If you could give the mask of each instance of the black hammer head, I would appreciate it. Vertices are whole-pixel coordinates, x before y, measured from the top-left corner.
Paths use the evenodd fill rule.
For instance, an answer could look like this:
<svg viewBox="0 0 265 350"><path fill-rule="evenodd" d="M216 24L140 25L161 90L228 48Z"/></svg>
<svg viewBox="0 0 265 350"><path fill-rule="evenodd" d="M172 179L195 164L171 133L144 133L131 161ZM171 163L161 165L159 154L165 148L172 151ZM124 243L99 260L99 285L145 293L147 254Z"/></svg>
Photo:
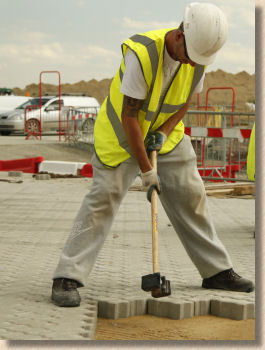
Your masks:
<svg viewBox="0 0 265 350"><path fill-rule="evenodd" d="M162 276L161 279L162 283L161 281L160 288L158 289L152 290L151 293L152 297L157 298L163 297L171 295L171 292L170 281L165 279L165 276Z"/></svg>
<svg viewBox="0 0 265 350"><path fill-rule="evenodd" d="M166 280L165 276L161 277L159 272L157 273L151 274L143 276L142 277L142 289L147 292L151 291L151 295L156 298L168 296L171 294L170 281Z"/></svg>

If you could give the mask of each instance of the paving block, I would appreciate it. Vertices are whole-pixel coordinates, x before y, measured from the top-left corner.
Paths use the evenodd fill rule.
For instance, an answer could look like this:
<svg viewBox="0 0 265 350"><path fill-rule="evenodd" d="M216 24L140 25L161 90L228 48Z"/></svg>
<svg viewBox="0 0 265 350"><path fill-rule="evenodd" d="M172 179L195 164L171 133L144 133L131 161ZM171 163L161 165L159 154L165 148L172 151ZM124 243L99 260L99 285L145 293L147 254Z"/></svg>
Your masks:
<svg viewBox="0 0 265 350"><path fill-rule="evenodd" d="M139 299L138 301L137 299L135 300L130 301L130 316L136 316L143 315L147 314L147 300Z"/></svg>
<svg viewBox="0 0 265 350"><path fill-rule="evenodd" d="M48 174L37 174L35 177L36 180L49 180L50 179L50 175Z"/></svg>
<svg viewBox="0 0 265 350"><path fill-rule="evenodd" d="M97 323L98 306L97 302L91 299L82 296L82 302L85 306L85 311L83 312L83 316L84 318L82 324L82 331L78 334L76 334L76 339L78 339L77 336L79 336L83 337L87 340L93 340L95 335Z"/></svg>
<svg viewBox="0 0 265 350"><path fill-rule="evenodd" d="M23 172L21 171L9 171L8 174L9 177L21 177L23 174Z"/></svg>
<svg viewBox="0 0 265 350"><path fill-rule="evenodd" d="M161 317L165 317L173 319L179 319L190 318L194 316L194 303L192 302L182 302L184 303L178 302L159 301L157 300L149 299L148 302L148 314L151 314L155 316Z"/></svg>
<svg viewBox="0 0 265 350"><path fill-rule="evenodd" d="M210 310L211 308L211 314L216 316L221 317L237 320L243 320L253 318L255 317L254 308L254 304L251 303L234 301L233 302L229 301L219 300L212 300Z"/></svg>
<svg viewBox="0 0 265 350"><path fill-rule="evenodd" d="M194 316L202 316L209 315L210 313L210 299L204 299L206 300L199 299L194 301Z"/></svg>
<svg viewBox="0 0 265 350"><path fill-rule="evenodd" d="M111 319L126 318L131 316L144 315L147 313L147 301L142 299L134 299L136 300L120 301L116 301L112 300L112 301L99 300L98 303L98 316L104 318Z"/></svg>
<svg viewBox="0 0 265 350"><path fill-rule="evenodd" d="M122 302L118 301L98 301L98 316L104 318L111 319L126 318L130 316L130 303L127 301Z"/></svg>

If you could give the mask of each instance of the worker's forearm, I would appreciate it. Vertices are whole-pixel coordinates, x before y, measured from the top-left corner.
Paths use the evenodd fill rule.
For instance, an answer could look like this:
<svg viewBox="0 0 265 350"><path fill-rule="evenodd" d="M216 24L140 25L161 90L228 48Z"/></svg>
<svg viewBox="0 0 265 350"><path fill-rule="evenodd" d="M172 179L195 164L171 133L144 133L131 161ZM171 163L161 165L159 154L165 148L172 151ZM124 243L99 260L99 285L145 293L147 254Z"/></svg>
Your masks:
<svg viewBox="0 0 265 350"><path fill-rule="evenodd" d="M137 161L142 172L146 172L152 169L152 167L147 155L144 143L142 132L138 120L138 115L142 102L143 101L124 96L124 100L122 114L122 123L127 140L130 147Z"/></svg>
<svg viewBox="0 0 265 350"><path fill-rule="evenodd" d="M132 151L137 161L142 172L146 172L152 169L152 167L146 152L144 143L141 129L139 125L138 120L135 119L125 118L123 122L123 126L126 136L127 140Z"/></svg>
<svg viewBox="0 0 265 350"><path fill-rule="evenodd" d="M182 120L186 113L189 107L191 101L191 97L186 104L177 112L166 121L159 129L161 131L167 136L171 135L170 134L178 123Z"/></svg>

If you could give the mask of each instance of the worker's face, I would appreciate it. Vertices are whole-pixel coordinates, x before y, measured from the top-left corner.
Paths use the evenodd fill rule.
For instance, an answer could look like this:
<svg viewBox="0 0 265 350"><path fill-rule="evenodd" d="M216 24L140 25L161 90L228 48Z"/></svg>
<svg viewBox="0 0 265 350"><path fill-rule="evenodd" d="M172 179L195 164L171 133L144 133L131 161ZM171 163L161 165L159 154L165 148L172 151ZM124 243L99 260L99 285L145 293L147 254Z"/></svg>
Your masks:
<svg viewBox="0 0 265 350"><path fill-rule="evenodd" d="M172 44L172 52L174 57L172 58L184 64L190 64L191 66L195 66L196 63L191 60L188 55L185 39L184 33L180 32L182 31L177 31L175 38L175 39Z"/></svg>

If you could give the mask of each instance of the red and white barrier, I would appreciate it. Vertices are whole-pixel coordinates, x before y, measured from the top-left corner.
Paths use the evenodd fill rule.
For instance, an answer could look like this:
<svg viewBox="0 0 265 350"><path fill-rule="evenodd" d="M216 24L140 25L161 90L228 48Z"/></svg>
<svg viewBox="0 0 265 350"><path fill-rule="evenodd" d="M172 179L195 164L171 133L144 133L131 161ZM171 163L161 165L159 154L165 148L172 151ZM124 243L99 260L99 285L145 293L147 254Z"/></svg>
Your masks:
<svg viewBox="0 0 265 350"><path fill-rule="evenodd" d="M185 127L185 133L190 136L193 137L199 137L220 138L224 138L237 139L241 142L246 138L250 139L251 129L230 128L216 128L194 127Z"/></svg>
<svg viewBox="0 0 265 350"><path fill-rule="evenodd" d="M44 158L42 157L32 157L34 158L30 158L11 160L0 160L0 171L21 171L27 173L34 173L34 174L38 173L39 169L39 164L43 163Z"/></svg>
<svg viewBox="0 0 265 350"><path fill-rule="evenodd" d="M93 171L92 164L88 163L69 162L57 161L44 161L44 157L37 157L33 158L29 158L12 160L0 160L0 171L21 171L25 173L31 173L35 174L42 173L47 173L63 175L73 175L75 176L80 175L84 177L93 177Z"/></svg>

